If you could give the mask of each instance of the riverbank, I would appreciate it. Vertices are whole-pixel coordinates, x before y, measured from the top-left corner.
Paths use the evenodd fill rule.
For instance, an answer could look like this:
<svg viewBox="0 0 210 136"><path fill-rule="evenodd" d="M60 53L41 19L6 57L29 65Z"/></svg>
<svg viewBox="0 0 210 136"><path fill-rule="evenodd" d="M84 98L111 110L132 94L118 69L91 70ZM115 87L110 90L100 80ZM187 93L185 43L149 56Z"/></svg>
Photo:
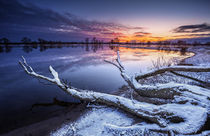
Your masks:
<svg viewBox="0 0 210 136"><path fill-rule="evenodd" d="M62 125L63 124L73 122L79 119L81 123L81 120L85 120L88 121L88 120L87 116L86 116L82 116L85 115L89 114L93 116L88 116L89 117L100 118L101 116L100 114L104 115L111 109L101 110L93 109L95 110L95 113L93 113L92 111L88 110L87 109L85 104L80 104L75 106L66 108L63 112L63 114L61 110L60 114L57 114L57 116L28 126L21 128L19 128L7 134L5 134L5 136L14 135L24 135L28 136L39 135L47 135L54 130L61 127ZM205 52L204 51L208 54L208 49L210 52L210 49L209 48L205 48L201 50L200 48L194 49L196 48L189 49L189 51L191 51L195 53L195 54L193 57L185 59L184 62L189 64L200 65L205 65L205 63L209 64L208 58L210 57L205 56L206 53L203 55L201 54ZM116 115L119 116L119 122L122 122L130 124L131 123L136 122L127 116L129 116L124 113L120 114L118 113L119 111L118 110L114 110L113 113L111 113L109 117L113 117L109 119L115 119ZM204 57L205 60L202 64L201 62L200 57ZM103 123L103 121L95 123L97 126L97 123ZM196 64L194 61L196 60L200 60L200 61L196 61ZM122 119L126 117L129 119ZM99 115L94 114L97 113ZM114 120L112 121L117 121L115 120Z"/></svg>

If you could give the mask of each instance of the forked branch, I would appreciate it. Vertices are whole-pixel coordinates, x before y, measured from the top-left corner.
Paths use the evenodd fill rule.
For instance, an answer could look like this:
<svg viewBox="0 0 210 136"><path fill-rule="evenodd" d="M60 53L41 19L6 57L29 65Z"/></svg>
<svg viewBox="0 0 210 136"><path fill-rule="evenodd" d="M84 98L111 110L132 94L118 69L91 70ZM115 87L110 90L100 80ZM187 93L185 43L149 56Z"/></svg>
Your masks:
<svg viewBox="0 0 210 136"><path fill-rule="evenodd" d="M83 90L71 87L66 87L60 80L58 74L52 67L53 66L49 66L49 69L51 73L53 76L53 78L50 78L36 73L34 70L30 71L29 72L28 66L30 69L30 67L26 62L24 58L23 57L23 62L21 61L19 62L22 67L24 68L25 72L31 76L45 80L55 84L59 87L64 91L74 97L79 99L80 100L84 101L95 102L113 106L120 108L135 115L149 120L153 122L158 124L163 127L166 126L167 123L166 119L162 118L161 115L158 115L158 110L160 108L154 105L146 106L145 104L135 101L135 102L129 99L122 97L108 94L95 92L86 90ZM149 108L150 106L155 108L156 109L154 113L153 109Z"/></svg>
<svg viewBox="0 0 210 136"><path fill-rule="evenodd" d="M132 114L137 116L148 120L159 125L159 127L163 127L169 130L173 130L174 132L186 134L195 132L199 130L205 122L207 117L207 109L199 106L190 105L170 104L156 105L129 99L119 96L103 93L96 92L75 88L71 86L68 86L60 80L58 73L54 70L52 66L49 66L49 69L53 77L53 78L48 77L38 74L33 70L31 66L29 66L23 57L23 62L21 61L19 62L27 74L36 78L42 79L50 82L56 85L64 91L73 97L78 98L79 100L99 103L119 108ZM120 61L119 55L117 61L119 65L115 65L122 71L121 74L127 81L133 84L133 78L130 78L125 72L125 70ZM173 119L178 117L182 119L185 123L181 122L174 124L175 123L170 123ZM133 86L136 87L136 85Z"/></svg>
<svg viewBox="0 0 210 136"><path fill-rule="evenodd" d="M191 67L181 66L175 66L171 67L161 68L158 70L153 70L149 72L136 74L132 76L131 76L127 74L125 69L121 63L120 58L119 51L117 51L117 56L116 63L105 60L105 62L107 62L117 67L120 71L123 78L128 84L128 85L136 91L139 95L152 98L171 99L178 103L181 102L186 101L186 102L199 104L205 107L209 107L208 103L210 98L210 93L208 89L203 88L196 86L171 82L164 84L158 84L153 86L149 85L142 85L138 82L137 78L141 79L163 73L169 70L169 72L172 70L176 70L181 71L181 70L185 71L187 70L199 72L203 72L210 71L210 68L197 67L189 66ZM192 99L192 98L196 98L197 99ZM205 102L202 101L206 100L205 101Z"/></svg>

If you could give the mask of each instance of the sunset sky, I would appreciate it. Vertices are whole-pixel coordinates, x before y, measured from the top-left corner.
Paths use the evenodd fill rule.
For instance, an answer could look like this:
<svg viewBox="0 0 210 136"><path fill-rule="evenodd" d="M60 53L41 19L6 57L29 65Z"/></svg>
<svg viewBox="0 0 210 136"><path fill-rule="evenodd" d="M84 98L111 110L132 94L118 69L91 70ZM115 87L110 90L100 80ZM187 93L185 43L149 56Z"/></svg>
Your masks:
<svg viewBox="0 0 210 136"><path fill-rule="evenodd" d="M14 41L20 41L21 38L25 36L29 37L35 40L39 37L50 40L75 41L83 41L87 37L91 38L94 37L106 41L117 37L122 41L133 41L133 40L146 42L147 41L154 41L175 39L184 38L194 38L201 39L203 38L210 39L210 0L0 0L0 37L6 37Z"/></svg>

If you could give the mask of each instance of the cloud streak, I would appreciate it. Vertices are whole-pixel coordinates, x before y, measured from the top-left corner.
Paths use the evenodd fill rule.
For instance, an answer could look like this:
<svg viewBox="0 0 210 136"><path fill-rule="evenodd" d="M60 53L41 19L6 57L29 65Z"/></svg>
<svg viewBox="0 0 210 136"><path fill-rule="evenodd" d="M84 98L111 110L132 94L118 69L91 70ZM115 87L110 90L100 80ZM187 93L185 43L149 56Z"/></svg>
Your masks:
<svg viewBox="0 0 210 136"><path fill-rule="evenodd" d="M135 32L134 35L136 37L141 37L150 36L151 34L152 33L144 32Z"/></svg>
<svg viewBox="0 0 210 136"><path fill-rule="evenodd" d="M197 33L206 32L210 32L210 24L204 23L202 24L188 25L186 25L180 26L174 29L173 32L176 33Z"/></svg>
<svg viewBox="0 0 210 136"><path fill-rule="evenodd" d="M97 35L102 36L102 35L106 37L121 36L123 31L138 30L142 30L143 28L142 27L138 27L126 26L120 24L109 22L90 21L78 17L70 13L61 14L55 11L48 9L43 9L32 4L26 3L21 2L16 0L12 0L8 1L0 0L0 17L2 21L0 23L0 27L5 30L4 31L5 33L8 29L11 31L27 31L35 32L33 31L47 33L45 32L60 33L71 33L71 34L75 33L79 33L84 36L93 36Z"/></svg>
<svg viewBox="0 0 210 136"><path fill-rule="evenodd" d="M191 34L179 35L173 36L176 37L210 37L210 33L205 33L207 34Z"/></svg>

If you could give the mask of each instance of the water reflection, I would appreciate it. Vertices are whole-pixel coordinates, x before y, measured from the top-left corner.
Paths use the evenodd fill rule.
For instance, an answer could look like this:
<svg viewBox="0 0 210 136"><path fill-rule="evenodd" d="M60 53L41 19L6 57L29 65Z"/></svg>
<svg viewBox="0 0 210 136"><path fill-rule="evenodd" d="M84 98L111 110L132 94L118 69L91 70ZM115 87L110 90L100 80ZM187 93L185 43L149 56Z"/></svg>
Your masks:
<svg viewBox="0 0 210 136"><path fill-rule="evenodd" d="M54 99L53 97L53 102L40 103L36 103L32 105L30 110L32 111L34 108L43 107L58 106L67 107L73 105L77 105L81 103L77 102L69 102L60 100L55 97Z"/></svg>
<svg viewBox="0 0 210 136"><path fill-rule="evenodd" d="M33 43L35 44L28 44L12 45L7 45L9 44L2 45L1 43L0 48L0 53L6 52L7 53L8 53L12 51L12 48L17 47L21 47L24 52L28 53L33 51L33 49L35 49L39 48L39 51L42 52L47 51L45 50L56 48L60 49L64 47L78 48L79 47L84 48L84 46L86 51L91 51L95 52L100 49L103 49L104 44L87 44L81 45L75 44L77 45L71 44L37 44Z"/></svg>
<svg viewBox="0 0 210 136"><path fill-rule="evenodd" d="M7 53L11 52L13 47L21 47L24 52L28 53L33 51L33 49L38 49L39 47L39 51L42 52L46 51L46 50L55 48L60 49L64 47L79 48L77 47L84 48L85 48L85 51L90 51L97 52L97 50L103 49L104 45L105 44L81 44L83 45L75 44L45 44L41 43L39 44L35 43L33 44L29 44L11 45L6 44L4 45L0 44L0 53L6 52ZM170 46L164 45L165 46L159 45L152 45L154 46L148 45L140 45L136 47L147 48L154 48L158 50L163 50L166 52L170 53L171 51L176 52L180 52L180 55L185 55L186 51L187 53L187 46L181 46L177 47L169 45ZM105 45L107 46L112 50L116 50L120 47L115 45L109 44ZM128 48L132 48L135 46L126 45L122 45L120 46L125 46Z"/></svg>
<svg viewBox="0 0 210 136"><path fill-rule="evenodd" d="M0 62L0 112L0 131L9 127L15 124L15 121L20 123L23 118L26 120L32 116L36 119L39 119L53 111L62 108L55 105L48 107L38 107L33 109L36 113L30 111L31 106L35 103L45 103L49 104L55 97L61 101L78 102L78 100L74 99L67 95L54 85L44 85L33 78L25 74L22 68L18 65L18 61L22 55L28 60L29 64L33 66L35 71L36 71L47 76L51 76L48 70L48 66L52 65L58 72L61 79L65 79L74 86L80 88L109 93L116 90L125 84L124 80L122 79L118 70L111 65L104 62L104 60L111 60L116 58L115 50L120 50L121 59L126 68L132 74L136 72L148 70L147 69L152 66L152 60L154 60L161 56L165 56L166 60L175 57L179 57L180 59L187 56L182 56L177 52L170 52L151 50L146 49L130 48L112 46L100 45L97 46L88 44L86 45L73 45L65 47L59 46L32 46L22 45L22 48L12 48L12 51L8 53L4 52L0 54L1 61ZM6 46L2 49L5 50ZM186 55L191 55L187 53Z"/></svg>

